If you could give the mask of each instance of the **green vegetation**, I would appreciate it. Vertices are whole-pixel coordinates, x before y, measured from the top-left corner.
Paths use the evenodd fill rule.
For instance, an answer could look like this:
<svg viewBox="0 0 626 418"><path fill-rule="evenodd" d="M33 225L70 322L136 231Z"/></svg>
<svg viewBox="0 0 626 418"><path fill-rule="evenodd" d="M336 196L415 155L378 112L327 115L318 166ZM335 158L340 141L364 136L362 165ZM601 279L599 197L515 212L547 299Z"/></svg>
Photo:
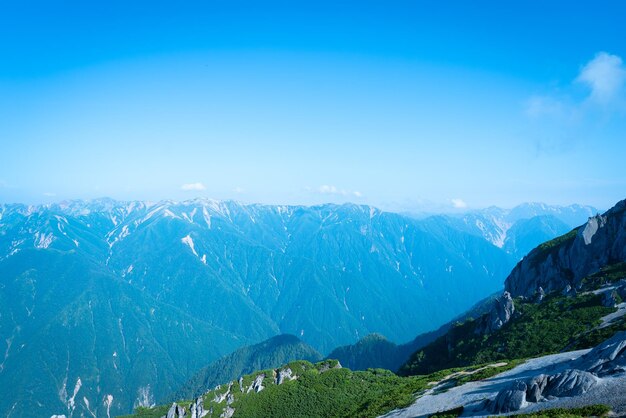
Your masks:
<svg viewBox="0 0 626 418"><path fill-rule="evenodd" d="M464 409L463 405L459 407L455 408L430 415L431 418L454 418L458 417L462 414L464 410Z"/></svg>
<svg viewBox="0 0 626 418"><path fill-rule="evenodd" d="M577 234L580 227L578 227L565 234L543 243L538 246L534 251L537 257L542 259L546 257L550 252L561 247L567 243L573 241Z"/></svg>
<svg viewBox="0 0 626 418"><path fill-rule="evenodd" d="M616 310L601 305L601 296L588 294L575 297L556 295L549 296L540 304L531 303L515 300L516 312L515 317L500 330L487 336L476 332L478 321L467 321L452 328L448 334L413 354L407 363L400 370L400 375L412 375L429 373L447 368L495 362L505 359L520 359L558 352L569 346L580 347L583 340L585 347L592 347L604 339L604 333L590 333L600 322L600 318Z"/></svg>
<svg viewBox="0 0 626 418"><path fill-rule="evenodd" d="M597 272L587 277L582 280L583 289L588 290L596 289L604 285L616 282L623 278L626 278L626 262L620 262L607 265L602 268Z"/></svg>
<svg viewBox="0 0 626 418"><path fill-rule="evenodd" d="M138 418L152 418L161 417L167 414L168 408L169 410L169 405L164 405L158 406L152 408L140 407L136 408L134 414L130 415L121 416L118 418L131 418L129 417ZM181 404L186 405L182 401Z"/></svg>
<svg viewBox="0 0 626 418"><path fill-rule="evenodd" d="M511 415L515 417L534 418L567 418L600 417L607 416L610 411L610 407L598 404L599 405L592 405L584 407L567 409L565 408L559 408L549 409L535 413Z"/></svg>
<svg viewBox="0 0 626 418"><path fill-rule="evenodd" d="M216 386L236 379L240 376L252 373L256 370L266 369L280 366L295 360L320 361L323 357L317 351L294 336L283 334L271 338L255 345L243 347L228 355L212 363L199 371L174 394L166 398L171 401L178 399L193 399Z"/></svg>
<svg viewBox="0 0 626 418"><path fill-rule="evenodd" d="M601 329L597 328L601 318L615 310L601 305L602 296L586 293L574 297L555 294L549 295L539 304L515 300L516 312L512 320L496 333L485 335L476 332L482 319L470 319L451 328L447 334L415 353L401 371L404 377L383 369L371 369L356 372L346 368L335 368L338 362L330 360L314 364L304 361L291 362L280 369L290 368L297 380L288 380L280 385L276 384L277 369L262 370L242 377L242 386L235 380L203 395L205 409L211 411L208 417L217 417L227 409L225 399L228 394L232 396L230 407L234 408L238 417L373 417L410 404L422 393L437 383L447 388L476 380L486 379L518 365L523 359L570 349L594 346L620 329L626 329L626 319ZM555 409L536 414L519 416L550 417L604 416L608 411L608 407L597 405L578 409ZM135 418L159 418L167 413L169 405L147 409L143 408L136 411ZM264 375L263 383L264 389L258 393L248 390L259 375ZM460 407L433 415L439 417L457 417L463 412ZM604 269L604 275L618 275L621 269ZM178 402L187 408L190 402Z"/></svg>
<svg viewBox="0 0 626 418"><path fill-rule="evenodd" d="M458 386L472 381L483 380L494 376L503 372L511 369L519 365L525 361L524 359L516 359L518 360L506 361L507 362L501 361L506 364L494 367L491 367L489 364L476 367L472 367L470 370L478 369L476 371L470 374L461 375L461 376L455 379L455 384Z"/></svg>
<svg viewBox="0 0 626 418"><path fill-rule="evenodd" d="M483 379L513 367L520 362L512 362L505 366L480 368L480 366L469 368L459 368L444 370L428 375L420 376L400 377L390 371L382 369L371 369L364 371L352 371L346 368L335 368L337 361L328 360L314 364L304 361L295 361L280 368L290 368L293 374L298 376L298 380L286 381L280 385L275 384L276 370L270 369L256 372L242 377L242 392L237 381L220 387L203 395L205 409L213 411L207 417L218 417L226 407L226 401L217 402L228 393L233 395L232 407L238 417L330 417L374 417L411 404L417 396L437 382L449 382L452 386L474 380ZM127 417L140 418L159 418L167 413L170 405L165 405L152 408L138 408L134 414ZM258 375L265 375L263 382L264 389L258 393L247 391ZM180 401L179 404L187 408L191 401Z"/></svg>

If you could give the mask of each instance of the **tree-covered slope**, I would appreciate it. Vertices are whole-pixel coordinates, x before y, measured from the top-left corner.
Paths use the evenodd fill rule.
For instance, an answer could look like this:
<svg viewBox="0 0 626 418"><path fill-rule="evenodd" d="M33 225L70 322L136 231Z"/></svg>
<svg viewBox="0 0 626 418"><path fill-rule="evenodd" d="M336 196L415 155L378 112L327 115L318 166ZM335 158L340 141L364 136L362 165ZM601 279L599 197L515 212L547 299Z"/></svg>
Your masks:
<svg viewBox="0 0 626 418"><path fill-rule="evenodd" d="M612 257L613 262L606 262L577 282L575 287L553 287L551 293L535 292L531 296L505 294L494 299L489 299L461 317L459 322L442 329L443 336L429 334L436 339L417 350L400 370L400 376L380 369L356 371L298 362L275 369L258 371L210 391L195 401L194 405L201 404L213 416L376 416L413 403L415 397L424 398L471 380L484 379L506 368L513 367L525 358L595 346L611 337L619 330L626 329L626 317L622 301L626 293L626 263ZM369 363L391 364L388 354L398 352L399 347L379 335L371 335L352 345L338 348L335 352L357 368ZM597 219L592 217L586 225L531 252L547 251L565 257L574 234L580 234ZM597 232L606 225L620 225L613 217L623 215L620 211L611 210L607 213L603 223L593 234L610 235L619 242L621 230ZM157 408L138 410L136 416L158 417L172 409L168 404ZM587 251L598 251L599 245L588 245L591 241L587 233ZM475 407L487 410L492 407L482 399ZM449 404L452 414L463 410ZM538 362L550 366L549 361L542 358ZM609 238L602 238L612 249ZM593 254L585 254L585 258L593 258ZM606 408L593 407L597 409L606 412Z"/></svg>
<svg viewBox="0 0 626 418"><path fill-rule="evenodd" d="M3 264L3 273L15 273L4 278L0 299L0 326L5 336L6 348L0 374L0 410L28 411L27 416L74 415L121 413L141 404L152 404L175 389L208 360L214 359L248 341L245 336L239 336L193 317L171 303L155 300L128 283L102 271L76 253L39 252L25 249Z"/></svg>
<svg viewBox="0 0 626 418"><path fill-rule="evenodd" d="M193 399L218 385L224 384L237 378L255 371L271 368L275 368L296 360L303 360L314 362L322 360L322 355L310 346L300 341L297 337L290 335L279 335L257 344L243 347L217 360L200 370L169 398L173 400L184 399Z"/></svg>
<svg viewBox="0 0 626 418"><path fill-rule="evenodd" d="M412 354L409 360L398 370L401 375L425 374L444 369L498 361L534 357L567 349L592 347L607 336L600 334L590 340L590 332L600 325L602 317L616 311L616 308L603 306L601 296L591 294L578 296L563 296L555 294L547 297L539 304L532 301L515 300L515 316L500 329L492 333L484 333L481 318L466 321L451 328L447 334Z"/></svg>
<svg viewBox="0 0 626 418"><path fill-rule="evenodd" d="M466 370L447 370L424 376L400 377L387 370L379 369L371 369L364 371L352 371L341 366L337 361L326 360L315 364L304 361L293 362L274 369L260 370L220 386L193 400L180 400L176 402L151 408L140 408L126 418L160 418L171 411L184 409L187 417L191 415L191 406L198 413L198 405L202 405L200 411L210 418L225 417L309 417L313 418L326 417L375 417L391 410L409 405L414 399L416 393L420 393L432 386L432 382L441 380L454 373L466 373ZM481 377L495 374L504 368L494 368ZM466 380L472 380L472 375L468 374Z"/></svg>
<svg viewBox="0 0 626 418"><path fill-rule="evenodd" d="M512 261L504 252L478 237L446 227L436 232L405 216L356 205L324 205L313 207L264 206L202 200L179 203L120 202L105 199L89 202L66 202L47 206L0 205L0 391L17 395L1 398L0 415L14 408L27 408L40 393L40 405L30 412L35 417L63 413L82 414L131 411L132 406L160 401L186 381L202 366L240 347L261 341L281 333L293 334L323 353L377 331L396 341L406 341L418 333L444 323L477 300L498 289Z"/></svg>

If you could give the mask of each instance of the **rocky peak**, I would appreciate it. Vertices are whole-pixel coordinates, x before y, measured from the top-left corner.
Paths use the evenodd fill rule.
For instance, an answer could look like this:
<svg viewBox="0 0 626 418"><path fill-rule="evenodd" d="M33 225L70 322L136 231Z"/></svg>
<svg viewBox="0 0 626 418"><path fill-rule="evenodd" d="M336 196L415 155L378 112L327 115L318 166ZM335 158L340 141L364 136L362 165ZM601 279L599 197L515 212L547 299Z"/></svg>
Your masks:
<svg viewBox="0 0 626 418"><path fill-rule="evenodd" d="M541 288L545 293L562 292L569 286L573 290L579 289L583 278L598 271L604 266L614 263L626 261L626 199L617 204L603 215L596 215L592 217L583 225L562 236L538 246L519 262L505 281L505 288L514 297L522 296L529 298L535 297Z"/></svg>
<svg viewBox="0 0 626 418"><path fill-rule="evenodd" d="M493 303L491 310L480 319L480 323L476 329L476 333L481 334L487 334L498 330L508 322L515 312L515 305L510 293L505 290L502 295L496 298Z"/></svg>

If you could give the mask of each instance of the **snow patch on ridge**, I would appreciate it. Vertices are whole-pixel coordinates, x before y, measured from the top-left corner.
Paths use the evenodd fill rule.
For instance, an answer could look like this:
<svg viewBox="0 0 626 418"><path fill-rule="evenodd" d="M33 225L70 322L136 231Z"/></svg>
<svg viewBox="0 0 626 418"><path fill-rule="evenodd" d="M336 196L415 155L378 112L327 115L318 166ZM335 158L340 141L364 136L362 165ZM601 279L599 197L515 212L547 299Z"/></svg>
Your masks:
<svg viewBox="0 0 626 418"><path fill-rule="evenodd" d="M48 234L36 232L35 237L34 244L36 248L41 249L47 249L54 240L54 237L52 233Z"/></svg>
<svg viewBox="0 0 626 418"><path fill-rule="evenodd" d="M198 257L198 254L195 249L195 245L192 238L191 238L189 234L188 235L182 238L181 241L182 243L188 245L191 250L193 254L197 257Z"/></svg>
<svg viewBox="0 0 626 418"><path fill-rule="evenodd" d="M205 205L202 209L203 211L203 216L208 228L211 229L211 217Z"/></svg>

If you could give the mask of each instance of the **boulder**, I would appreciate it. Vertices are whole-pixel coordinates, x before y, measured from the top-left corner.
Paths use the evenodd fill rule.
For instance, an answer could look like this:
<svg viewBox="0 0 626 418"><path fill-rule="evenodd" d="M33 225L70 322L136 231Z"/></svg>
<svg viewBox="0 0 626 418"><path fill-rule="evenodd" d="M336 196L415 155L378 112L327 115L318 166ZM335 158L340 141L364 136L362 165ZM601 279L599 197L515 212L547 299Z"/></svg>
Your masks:
<svg viewBox="0 0 626 418"><path fill-rule="evenodd" d="M509 389L505 389L499 392L495 399L489 404L489 411L497 414L517 411L527 405L526 396L527 386L523 381L518 381Z"/></svg>
<svg viewBox="0 0 626 418"><path fill-rule="evenodd" d="M566 397L579 396L585 393L598 382L598 378L593 374L583 370L573 369L569 369L554 376L550 376L543 392L542 395L547 398L552 396L557 397Z"/></svg>
<svg viewBox="0 0 626 418"><path fill-rule="evenodd" d="M495 399L488 404L488 410L493 413L499 414L517 411L526 406L529 402L536 403L548 399L563 397L579 396L585 393L598 382L598 378L593 374L583 370L573 369L568 369L561 373L550 375L541 374L533 377L525 381L519 380L515 382L508 388L503 389L496 395Z"/></svg>
<svg viewBox="0 0 626 418"><path fill-rule="evenodd" d="M590 372L602 377L603 376L626 371L626 331L621 331L594 348L576 361L576 367Z"/></svg>
<svg viewBox="0 0 626 418"><path fill-rule="evenodd" d="M505 290L502 295L496 298L493 303L491 310L486 314L481 317L475 330L476 334L486 334L491 333L500 329L509 321L515 312L515 305L510 293Z"/></svg>
<svg viewBox="0 0 626 418"><path fill-rule="evenodd" d="M538 402L542 399L543 395L542 395L548 382L548 375L541 374L530 379L527 384L526 398L528 402Z"/></svg>

